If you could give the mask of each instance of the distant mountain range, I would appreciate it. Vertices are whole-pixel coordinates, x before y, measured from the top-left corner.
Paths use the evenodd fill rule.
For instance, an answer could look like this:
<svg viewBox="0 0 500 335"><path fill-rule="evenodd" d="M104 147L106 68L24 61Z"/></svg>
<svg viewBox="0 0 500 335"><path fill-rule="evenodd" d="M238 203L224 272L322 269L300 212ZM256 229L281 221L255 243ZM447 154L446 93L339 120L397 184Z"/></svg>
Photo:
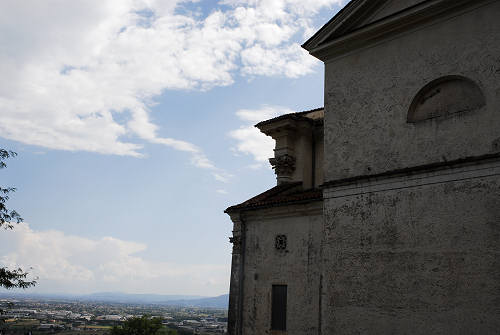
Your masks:
<svg viewBox="0 0 500 335"><path fill-rule="evenodd" d="M11 292L0 292L0 298L28 298L48 300L71 300L91 302L118 303L160 304L163 305L190 307L213 308L218 308L227 309L228 305L229 295L227 294L215 297L208 297L192 295L170 295L148 294L130 294L118 292L105 292L82 295L58 294L19 293Z"/></svg>
<svg viewBox="0 0 500 335"><path fill-rule="evenodd" d="M183 299L175 300L168 301L168 305L181 306L201 307L210 308L219 308L228 309L229 295L225 294L215 297L202 298L194 299L191 298L187 299Z"/></svg>

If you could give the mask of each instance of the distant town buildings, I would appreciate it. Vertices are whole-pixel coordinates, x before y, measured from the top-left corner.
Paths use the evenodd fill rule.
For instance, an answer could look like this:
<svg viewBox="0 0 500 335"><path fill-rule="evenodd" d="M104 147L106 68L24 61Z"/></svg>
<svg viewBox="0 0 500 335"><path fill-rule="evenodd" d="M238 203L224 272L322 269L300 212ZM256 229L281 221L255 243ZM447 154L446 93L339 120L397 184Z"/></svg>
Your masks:
<svg viewBox="0 0 500 335"><path fill-rule="evenodd" d="M25 333L29 331L38 331L57 332L65 330L65 334L87 332L95 335L106 334L112 325L119 325L129 318L136 316L148 315L162 319L162 324L172 329L182 330L191 334L227 334L227 311L219 309L153 305L144 304L136 305L135 304L92 303L73 301L39 301L31 299L26 300L18 299L0 299L0 308L2 312L0 318L5 322L0 324L0 334L10 329L24 329Z"/></svg>

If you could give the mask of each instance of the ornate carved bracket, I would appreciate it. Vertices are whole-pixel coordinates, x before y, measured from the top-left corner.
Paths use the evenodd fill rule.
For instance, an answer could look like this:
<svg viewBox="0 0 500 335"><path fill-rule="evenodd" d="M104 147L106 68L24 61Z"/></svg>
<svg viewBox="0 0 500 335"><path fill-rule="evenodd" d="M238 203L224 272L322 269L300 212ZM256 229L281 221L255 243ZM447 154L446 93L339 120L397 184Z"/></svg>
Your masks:
<svg viewBox="0 0 500 335"><path fill-rule="evenodd" d="M283 176L289 176L294 172L296 159L295 157L288 154L284 154L282 155L274 158L270 158L269 161L275 171L275 172L278 177Z"/></svg>
<svg viewBox="0 0 500 335"><path fill-rule="evenodd" d="M231 236L233 237L229 237L229 242L233 244L233 253L239 253L241 250L241 236Z"/></svg>

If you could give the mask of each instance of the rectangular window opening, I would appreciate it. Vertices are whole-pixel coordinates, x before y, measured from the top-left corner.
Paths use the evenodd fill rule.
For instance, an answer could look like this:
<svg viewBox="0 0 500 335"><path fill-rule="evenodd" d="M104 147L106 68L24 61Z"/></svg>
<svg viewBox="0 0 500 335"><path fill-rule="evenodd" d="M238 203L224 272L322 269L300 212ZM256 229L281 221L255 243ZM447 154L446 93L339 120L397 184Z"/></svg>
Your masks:
<svg viewBox="0 0 500 335"><path fill-rule="evenodd" d="M287 297L287 285L272 285L272 305L271 326L271 330L279 330L286 331L286 319Z"/></svg>

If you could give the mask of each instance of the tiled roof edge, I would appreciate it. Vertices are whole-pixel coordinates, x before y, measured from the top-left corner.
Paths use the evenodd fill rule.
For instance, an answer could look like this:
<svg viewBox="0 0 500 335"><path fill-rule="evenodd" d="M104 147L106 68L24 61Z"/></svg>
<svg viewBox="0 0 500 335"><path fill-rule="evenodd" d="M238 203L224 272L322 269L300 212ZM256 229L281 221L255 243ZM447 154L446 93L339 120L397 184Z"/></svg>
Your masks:
<svg viewBox="0 0 500 335"><path fill-rule="evenodd" d="M265 202L253 205L243 206L242 207L234 206L230 207L223 212L227 213L233 211L250 210L254 210L292 205L299 204L309 203L311 202L323 200L323 191L319 189L313 190L318 193L313 196L307 197L302 199L285 201L278 201L272 202L274 201Z"/></svg>
<svg viewBox="0 0 500 335"><path fill-rule="evenodd" d="M318 200L322 199L322 189L311 189L282 196L282 199L278 198L280 193L283 193L302 184L301 182L296 182L294 183L284 184L276 186L250 199L239 204L227 208L224 212L227 213L233 211L247 209L253 209L279 206L302 202L308 202L312 200Z"/></svg>
<svg viewBox="0 0 500 335"><path fill-rule="evenodd" d="M273 122L290 118L290 119L303 120L311 122L314 122L314 120L303 116L309 113L319 111L324 109L324 107L320 107L318 108L317 108L305 111L292 113L281 115L271 119L262 121L256 124L255 127L259 127Z"/></svg>

